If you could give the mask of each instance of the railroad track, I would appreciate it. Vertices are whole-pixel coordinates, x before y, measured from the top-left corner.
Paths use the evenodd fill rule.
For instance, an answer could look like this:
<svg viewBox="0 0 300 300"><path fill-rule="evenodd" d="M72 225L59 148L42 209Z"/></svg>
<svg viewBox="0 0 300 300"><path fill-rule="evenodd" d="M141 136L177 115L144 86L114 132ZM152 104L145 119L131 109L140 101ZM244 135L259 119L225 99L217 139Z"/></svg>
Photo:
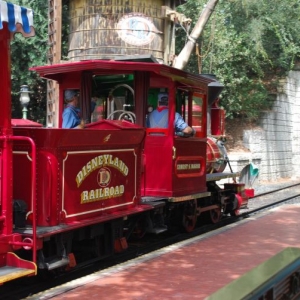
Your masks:
<svg viewBox="0 0 300 300"><path fill-rule="evenodd" d="M244 210L241 210L239 217L243 217L248 215L257 213L270 208L289 203L293 203L295 201L300 201L300 200L296 198L300 198L300 183L296 183L288 186L279 188L261 193L250 199L248 205L248 209Z"/></svg>
<svg viewBox="0 0 300 300"><path fill-rule="evenodd" d="M30 296L73 280L113 266L162 248L194 237L240 221L253 215L270 209L274 207L288 203L300 202L300 184L294 184L289 186L276 189L259 194L249 200L249 209L242 210L240 215L236 217L224 217L218 224L207 224L197 227L193 232L189 233L166 234L157 236L150 236L144 241L134 241L129 243L129 249L125 253L116 255L104 261L99 262L93 261L67 274L44 278L42 277L25 278L10 282L0 287L1 299L13 300L26 299L39 299L38 296Z"/></svg>

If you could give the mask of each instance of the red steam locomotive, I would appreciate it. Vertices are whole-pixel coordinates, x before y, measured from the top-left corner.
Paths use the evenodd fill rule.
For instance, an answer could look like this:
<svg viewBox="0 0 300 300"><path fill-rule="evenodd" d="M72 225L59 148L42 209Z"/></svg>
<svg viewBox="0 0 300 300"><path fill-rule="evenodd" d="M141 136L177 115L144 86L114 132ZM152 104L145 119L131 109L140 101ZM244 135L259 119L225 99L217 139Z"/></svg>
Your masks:
<svg viewBox="0 0 300 300"><path fill-rule="evenodd" d="M26 120L10 120L10 100L8 96L10 84L9 73L0 75L4 108L0 112L1 141L0 264L0 284L19 277L35 275L38 269L52 270L68 268L89 259L101 259L127 248L127 241L131 236L142 237L146 232L158 234L173 226L181 226L187 231L192 231L203 214L208 214L212 222L218 222L223 214L237 215L241 207L246 206L248 199L244 192L244 185L236 182L237 173L223 173L228 160L224 144L224 111L216 105L223 86L211 76L195 75L153 62L149 56L142 61L113 61L95 60L67 63L33 68L41 77L57 81L60 88L59 104L60 128L62 123L61 117L64 106L64 90L69 89L80 89L80 102L86 126L82 129L45 128L40 124ZM145 126L149 108L156 108L158 95L162 92L167 92L169 96L169 111L168 128L149 128ZM196 130L195 136L187 138L175 135L173 123L176 111ZM4 28L0 46L8 50L9 36L8 29ZM233 182L218 186L218 180L229 178ZM92 114L91 107L91 98L97 105ZM0 58L2 62L10 60L8 55Z"/></svg>

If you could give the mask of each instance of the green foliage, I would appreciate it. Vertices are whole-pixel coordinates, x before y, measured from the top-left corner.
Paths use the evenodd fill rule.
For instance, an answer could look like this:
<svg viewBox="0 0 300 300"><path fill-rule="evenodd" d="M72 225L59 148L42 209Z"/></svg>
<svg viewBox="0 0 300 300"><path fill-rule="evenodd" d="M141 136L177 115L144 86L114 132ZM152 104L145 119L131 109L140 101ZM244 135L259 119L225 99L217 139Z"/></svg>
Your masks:
<svg viewBox="0 0 300 300"><path fill-rule="evenodd" d="M28 109L28 119L30 119L45 124L46 112L46 106L47 88L46 81L40 78L34 72L29 71L29 67L45 65L47 64L48 45L48 1L24 0L10 0L10 2L19 5L33 9L34 13L34 18L35 36L30 38L25 38L20 34L16 34L13 41L11 43L11 49L12 77L12 118L22 118L22 108L19 101L19 94L20 86L26 84L32 92L30 95L30 103ZM68 32L68 23L63 27L62 38L62 56L64 59L67 55L68 40L67 36ZM63 0L63 19L66 20L68 13L68 0Z"/></svg>
<svg viewBox="0 0 300 300"><path fill-rule="evenodd" d="M271 1L261 0L236 0L224 1L220 0L203 33L197 41L201 50L201 67L202 73L214 73L225 86L225 90L222 94L221 104L226 110L229 117L241 115L256 119L262 110L269 108L271 104L269 94L274 92L274 86L279 77L287 74L294 66L295 61L300 58L300 18L300 5L298 0L275 0ZM208 0L190 0L178 8L188 17L192 18L194 26ZM192 72L199 72L197 67L199 59L196 54L192 56L186 69ZM177 48L179 53L183 46L186 38L183 31L177 30L179 43Z"/></svg>
<svg viewBox="0 0 300 300"><path fill-rule="evenodd" d="M30 96L30 103L28 109L28 119L44 123L45 119L46 103L45 99L46 95L46 82L38 77L34 72L29 71L29 68L38 65L43 65L47 63L48 40L47 32L48 28L47 14L48 14L48 1L22 0L17 1L15 0L10 2L33 9L34 13L34 24L36 36L29 38L25 38L20 34L15 34L14 39L11 43L12 85L12 118L22 118L22 108L19 101L19 96L20 86L26 84L33 93Z"/></svg>

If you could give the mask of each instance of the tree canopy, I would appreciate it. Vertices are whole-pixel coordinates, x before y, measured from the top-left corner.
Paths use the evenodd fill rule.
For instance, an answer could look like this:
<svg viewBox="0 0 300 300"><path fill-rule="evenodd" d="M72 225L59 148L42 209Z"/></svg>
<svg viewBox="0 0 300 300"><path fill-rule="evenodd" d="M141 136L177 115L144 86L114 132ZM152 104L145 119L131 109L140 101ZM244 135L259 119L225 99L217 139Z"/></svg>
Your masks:
<svg viewBox="0 0 300 300"><path fill-rule="evenodd" d="M227 116L231 117L243 115L252 118L257 118L262 110L269 108L276 93L277 80L294 67L296 61L300 59L300 5L299 0L220 0L202 34L197 41L197 46L185 69L193 73L204 73L215 74L220 82L224 84L225 88L222 94L220 103L227 110ZM24 0L10 0L10 2L34 9L34 21L36 29L36 36L26 40L20 35L16 35L11 47L12 69L12 81L13 117L21 118L21 111L18 94L21 85L27 84L32 92L29 113L30 119L44 123L46 115L46 82L28 70L31 66L47 64L48 42L48 1ZM191 30L197 21L207 0L190 0L176 9L192 19ZM183 47L190 29L178 26L176 32L176 44L177 54ZM64 13L67 13L68 0L63 0L64 8ZM68 38L64 34L62 44L66 48Z"/></svg>
<svg viewBox="0 0 300 300"><path fill-rule="evenodd" d="M228 116L237 116L242 115L252 118L257 118L262 110L269 108L276 93L277 80L294 67L295 63L300 57L300 33L299 29L300 23L300 2L296 0L275 0L271 1L263 0L220 0L203 33L197 41L198 46L186 69L191 72L212 73L224 84L225 89L221 97L221 104L225 107ZM190 0L177 9L193 20L192 28L207 0ZM185 31L178 29L177 47L178 51L182 48L186 38Z"/></svg>
<svg viewBox="0 0 300 300"><path fill-rule="evenodd" d="M48 46L48 1L24 0L8 0L12 3L33 9L34 13L34 24L36 35L31 38L25 38L20 34L16 34L11 44L12 96L12 118L22 118L22 109L19 100L20 85L28 85L30 90L31 90L28 117L30 119L41 123L45 123L46 117L47 89L46 81L40 78L36 73L29 71L29 68L35 66L39 66L47 64ZM68 42L65 32L69 25L65 23L63 35L64 39L62 42L63 52L65 55ZM68 0L62 0L64 16L67 16L68 12L67 8Z"/></svg>

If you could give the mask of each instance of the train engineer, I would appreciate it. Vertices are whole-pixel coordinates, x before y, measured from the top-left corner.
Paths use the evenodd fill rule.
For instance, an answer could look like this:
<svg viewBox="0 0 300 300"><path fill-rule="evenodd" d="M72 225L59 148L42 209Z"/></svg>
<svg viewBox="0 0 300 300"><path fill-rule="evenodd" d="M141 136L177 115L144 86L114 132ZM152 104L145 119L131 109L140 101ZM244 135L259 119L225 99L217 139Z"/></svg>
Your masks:
<svg viewBox="0 0 300 300"><path fill-rule="evenodd" d="M158 96L158 105L156 109L150 113L147 119L147 124L146 124L148 128L167 128L168 126L168 111L169 113L168 104L168 93L160 93ZM195 134L195 130L185 122L183 118L180 114L176 112L175 115L174 126L176 134L181 133L185 136L194 136Z"/></svg>
<svg viewBox="0 0 300 300"><path fill-rule="evenodd" d="M64 92L65 100L67 104L63 112L63 119L62 128L82 128L81 123L81 113L79 108L78 107L79 90L70 89L69 89Z"/></svg>

